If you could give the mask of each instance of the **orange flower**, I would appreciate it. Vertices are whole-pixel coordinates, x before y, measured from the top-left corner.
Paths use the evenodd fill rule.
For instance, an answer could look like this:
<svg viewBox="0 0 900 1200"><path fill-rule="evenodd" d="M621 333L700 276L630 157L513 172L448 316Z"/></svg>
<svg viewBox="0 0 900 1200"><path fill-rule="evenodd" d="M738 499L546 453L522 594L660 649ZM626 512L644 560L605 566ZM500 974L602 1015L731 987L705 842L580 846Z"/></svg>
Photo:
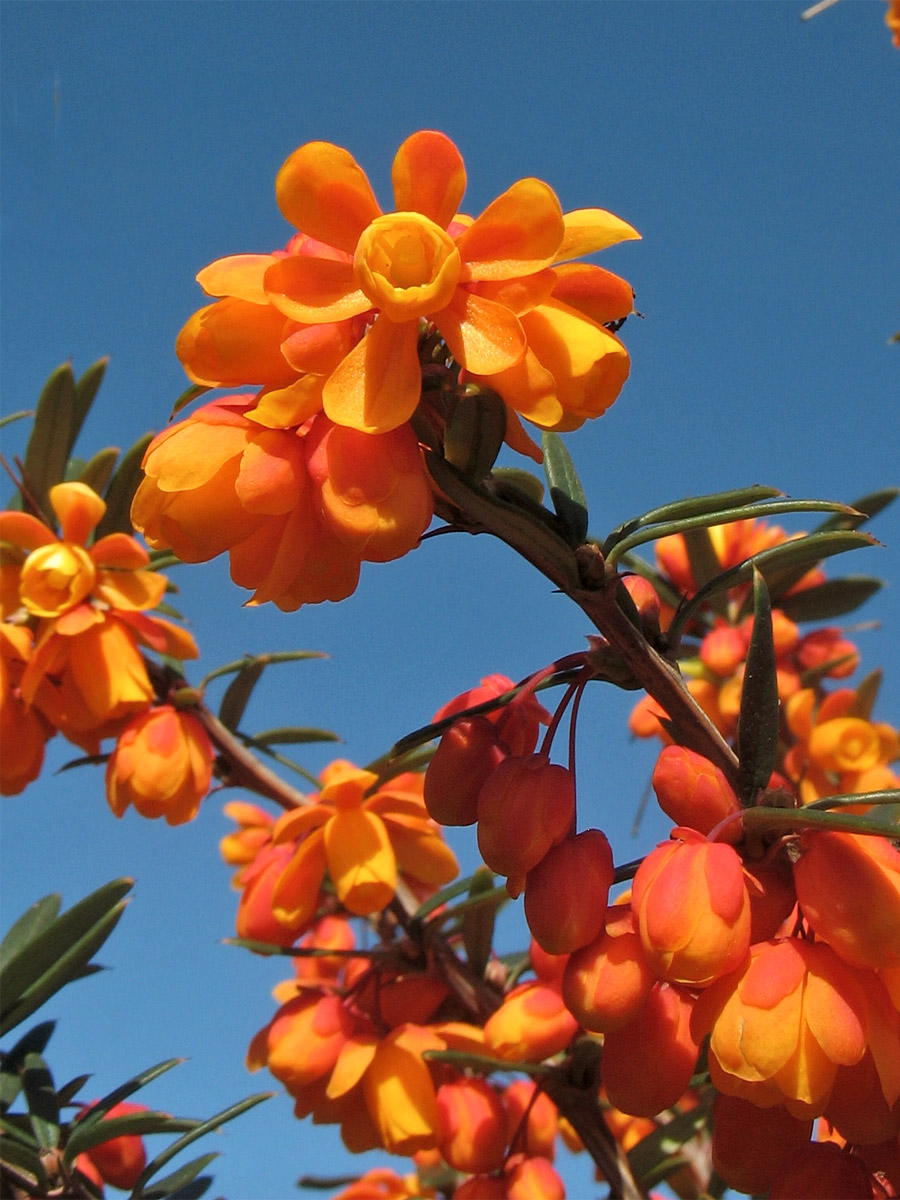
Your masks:
<svg viewBox="0 0 900 1200"><path fill-rule="evenodd" d="M378 776L339 759L322 773L323 787L313 803L283 815L275 825L275 843L297 842L295 853L273 889L273 904L277 919L289 924L303 923L315 915L319 890L327 868L341 903L357 916L382 910L392 899L399 874L434 889L448 882L457 874L456 860L426 812L422 798L423 776L405 773L372 791Z"/></svg>
<svg viewBox="0 0 900 1200"><path fill-rule="evenodd" d="M33 635L29 628L2 622L0 626L0 743L4 747L0 761L0 795L17 795L39 775L43 763L45 743L56 731L36 707L25 705L18 686L33 649Z"/></svg>
<svg viewBox="0 0 900 1200"><path fill-rule="evenodd" d="M271 601L288 612L306 603L345 599L357 586L361 561L390 561L414 548L431 519L433 503L416 438L407 425L377 437L337 428L321 413L301 426L266 427L253 408L254 397L233 397L209 404L159 434L148 447L143 463L145 475L132 506L132 520L154 548L171 547L185 562L205 561L229 550L232 576L237 585L254 589L253 604Z"/></svg>
<svg viewBox="0 0 900 1200"><path fill-rule="evenodd" d="M0 534L20 559L5 567L4 616L29 619L35 626L35 647L18 684L24 704L41 703L37 692L49 677L57 683L57 704L53 713L43 710L66 735L91 753L98 752L101 738L119 732L125 719L149 705L154 694L138 645L182 659L197 657L197 648L191 636L170 622L145 613L159 603L166 588L166 578L148 568L149 556L134 538L118 531L86 545L107 508L103 500L85 484L61 483L50 489L49 500L61 526L61 538L32 514L10 511L0 513Z"/></svg>
<svg viewBox="0 0 900 1200"><path fill-rule="evenodd" d="M169 825L183 824L193 819L210 786L214 756L213 747L201 722L189 712L180 711L169 705L160 705L134 717L120 735L106 767L106 788L109 805L116 816L121 817L130 804L145 818L164 816Z"/></svg>
<svg viewBox="0 0 900 1200"><path fill-rule="evenodd" d="M746 956L749 946L751 913L740 857L730 845L708 841L695 831L682 827L672 832L677 839L660 845L645 858L633 879L632 902L647 963L661 979L693 987L704 987L720 976L734 969Z"/></svg>
<svg viewBox="0 0 900 1200"><path fill-rule="evenodd" d="M500 1096L483 1078L463 1078L440 1085L436 1094L439 1128L438 1147L445 1161L456 1170L472 1173L490 1173L503 1164L509 1132L508 1115Z"/></svg>
<svg viewBox="0 0 900 1200"><path fill-rule="evenodd" d="M885 24L891 33L893 45L900 49L900 0L887 0L888 6L884 16Z"/></svg>
<svg viewBox="0 0 900 1200"><path fill-rule="evenodd" d="M826 941L848 962L856 966L877 968L900 966L900 853L886 838L822 830L804 832L800 839L801 856L793 865L797 897L805 917L818 936Z"/></svg>
<svg viewBox="0 0 900 1200"><path fill-rule="evenodd" d="M710 1031L709 1059L712 1080L719 1090L763 1106L783 1103L791 1114L802 1119L822 1114L827 1106L839 1067L855 1065L871 1047L885 1100L892 1105L900 1093L900 1044L897 1033L897 1016L875 972L858 970L844 963L828 945L792 938L761 943L752 947L746 963L702 992L694 1013L694 1034L699 1038Z"/></svg>
<svg viewBox="0 0 900 1200"><path fill-rule="evenodd" d="M434 1189L420 1184L417 1174L409 1174L402 1177L388 1168L372 1168L354 1182L333 1196L331 1200L424 1200L435 1195Z"/></svg>
<svg viewBox="0 0 900 1200"><path fill-rule="evenodd" d="M869 1200L880 1193L873 1189L873 1180L865 1164L859 1156L830 1142L813 1142L794 1153L773 1183L769 1192L770 1200L819 1200L823 1197L840 1197L844 1200Z"/></svg>
<svg viewBox="0 0 900 1200"><path fill-rule="evenodd" d="M719 1093L716 1097L713 1108L712 1163L715 1170L731 1188L754 1195L767 1193L778 1176L796 1154L809 1143L813 1123L811 1119L801 1120L793 1117L780 1106L761 1108L744 1099Z"/></svg>
<svg viewBox="0 0 900 1200"><path fill-rule="evenodd" d="M537 179L519 180L474 220L455 219L467 180L459 151L442 133L421 131L406 139L395 156L392 173L397 212L383 214L362 169L347 151L324 141L308 143L292 153L279 172L275 191L283 215L303 232L343 253L347 259L291 256L274 261L264 273L263 284L268 300L288 318L305 324L333 323L376 311L367 333L328 376L323 389L324 410L336 423L373 433L395 428L409 419L419 402L421 375L417 352L421 319L436 327L455 360L471 373L491 378L515 365L526 355L527 337L517 315L547 293L540 271L557 261L572 258L637 235L630 226L602 210L584 210L564 217L553 190Z"/></svg>
<svg viewBox="0 0 900 1200"><path fill-rule="evenodd" d="M519 1079L508 1085L503 1094L503 1100L509 1115L510 1141L511 1149L520 1151L529 1156L540 1156L552 1162L555 1151L555 1141L559 1124L559 1112L552 1100L530 1079Z"/></svg>
<svg viewBox="0 0 900 1200"><path fill-rule="evenodd" d="M237 823L238 829L220 840L220 852L225 862L240 867L231 880L234 887L241 887L245 868L254 861L259 852L271 842L271 833L276 819L258 805L243 801L231 801L223 806L223 814Z"/></svg>

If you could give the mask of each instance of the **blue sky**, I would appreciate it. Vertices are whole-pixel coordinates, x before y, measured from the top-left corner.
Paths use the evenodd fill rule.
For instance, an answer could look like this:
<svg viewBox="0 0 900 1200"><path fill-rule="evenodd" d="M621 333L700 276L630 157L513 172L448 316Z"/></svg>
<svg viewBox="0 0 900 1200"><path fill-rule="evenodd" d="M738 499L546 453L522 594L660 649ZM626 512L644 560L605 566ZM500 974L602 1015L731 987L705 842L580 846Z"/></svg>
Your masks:
<svg viewBox="0 0 900 1200"><path fill-rule="evenodd" d="M900 60L884 26L881 0L842 4L801 24L802 3L420 3L8 3L2 6L2 394L4 412L30 407L48 373L69 357L77 373L107 353L110 371L79 447L90 452L161 427L186 381L172 349L178 328L203 299L193 275L216 256L280 247L291 232L274 205L274 175L290 151L309 139L333 140L355 153L386 205L392 153L415 128L442 128L462 150L470 180L464 208L473 214L522 175L548 180L567 209L597 204L620 214L644 234L598 259L633 282L643 319L625 325L633 375L612 411L568 440L587 492L594 534L665 501L740 484L769 483L797 497L849 499L897 481L898 348L886 344L900 324L896 137ZM228 826L215 795L192 825L176 830L107 811L100 773L87 769L45 779L3 807L2 926L40 895L59 889L67 904L120 873L137 877L134 902L100 957L112 970L76 986L47 1012L61 1021L49 1055L60 1080L90 1069L99 1095L142 1067L174 1054L190 1060L146 1092L150 1103L202 1116L270 1083L243 1071L244 1048L272 1011L268 990L284 970L219 943L232 932L235 901L216 844ZM289 722L330 726L346 739L340 753L363 763L427 719L439 704L494 670L517 678L584 644L585 620L507 549L484 539L444 537L395 564L366 567L354 598L288 615L245 607L222 562L172 573L204 656L193 678L244 652L304 648L328 651L328 661L274 668L259 688L247 724L258 729ZM655 755L623 732L631 697L595 688L580 717L579 780L583 822L607 829L619 860L633 858L667 833L664 821L648 817L636 840L629 829ZM236 1200L280 1200L302 1172L354 1169L333 1130L296 1123L283 1097L242 1118L217 1139L216 1192ZM872 528L887 548L857 553L843 568L893 580L859 615L888 628L858 633L864 667L886 666L879 716L897 723L900 693L897 639L900 515L889 511ZM584 1161L566 1166L571 1197L594 1193ZM472 831L453 839L464 865L474 865ZM3 437L7 453L19 452L24 434L14 427ZM331 755L313 748L304 761L315 770ZM57 738L50 765L68 757ZM508 935L521 937L521 922L511 914Z"/></svg>

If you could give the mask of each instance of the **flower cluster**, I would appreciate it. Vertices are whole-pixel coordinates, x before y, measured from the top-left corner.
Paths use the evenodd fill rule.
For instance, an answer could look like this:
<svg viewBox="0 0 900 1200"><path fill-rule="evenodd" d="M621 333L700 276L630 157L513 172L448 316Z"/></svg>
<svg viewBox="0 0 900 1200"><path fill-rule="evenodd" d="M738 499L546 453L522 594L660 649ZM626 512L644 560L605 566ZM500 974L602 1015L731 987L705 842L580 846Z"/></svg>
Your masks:
<svg viewBox="0 0 900 1200"><path fill-rule="evenodd" d="M628 374L629 356L612 330L632 312L632 288L607 270L571 260L637 235L630 225L602 209L564 213L551 187L536 178L519 180L474 219L458 211L467 184L464 163L455 145L442 133L420 130L401 144L392 166L395 211L383 212L362 169L346 150L326 142L307 142L286 159L275 182L280 211L298 230L282 251L224 257L199 272L198 282L215 300L189 318L175 347L189 377L200 387L255 387L258 391L213 402L165 431L148 448L132 518L152 546L172 548L186 561L204 561L228 550L234 582L253 590L253 603L272 601L284 609L348 596L356 587L361 562L394 560L414 548L433 515L432 489L410 421L426 396L437 404L428 421L441 426L440 398L447 389L488 387L508 405L507 441L522 448L529 445L516 413L545 428L573 429L612 405Z"/></svg>
<svg viewBox="0 0 900 1200"><path fill-rule="evenodd" d="M167 585L165 577L151 568L148 553L133 537L119 531L93 537L107 509L104 500L84 483L68 482L51 487L48 497L60 531L29 512L9 510L0 513L0 534L4 543L0 621L0 725L4 746L1 788L4 794L17 794L40 773L46 741L59 731L89 754L98 754L104 738L119 739L107 771L108 801L119 816L130 802L146 816L164 815L172 824L191 818L210 784L213 749L196 719L169 706L159 706L143 648L181 660L197 657L198 650L191 635L168 619L149 614L161 601Z"/></svg>

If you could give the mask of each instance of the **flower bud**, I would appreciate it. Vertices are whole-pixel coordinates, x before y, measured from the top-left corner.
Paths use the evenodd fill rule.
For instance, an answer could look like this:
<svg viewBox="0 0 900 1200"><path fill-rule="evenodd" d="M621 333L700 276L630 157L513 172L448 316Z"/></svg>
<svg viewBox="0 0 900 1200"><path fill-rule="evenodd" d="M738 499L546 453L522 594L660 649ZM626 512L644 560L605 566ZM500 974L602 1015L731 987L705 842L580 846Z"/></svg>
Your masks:
<svg viewBox="0 0 900 1200"><path fill-rule="evenodd" d="M832 1200L835 1196L845 1200L872 1200L873 1192L871 1177L863 1161L857 1156L831 1142L815 1142L797 1151L770 1189L769 1200Z"/></svg>
<svg viewBox="0 0 900 1200"><path fill-rule="evenodd" d="M106 765L106 787L108 801L115 815L121 817L130 803L144 818L164 817L169 825L177 825L193 820L210 786L214 756L212 744L201 722L192 713L179 711L168 704L149 709L133 718L119 737L116 747Z"/></svg>
<svg viewBox="0 0 900 1200"><path fill-rule="evenodd" d="M729 844L709 842L690 829L678 828L679 840L661 844L647 856L634 877L631 905L637 917L641 940L648 963L660 978L693 987L703 987L738 966L748 953L750 933L750 907L740 857Z"/></svg>
<svg viewBox="0 0 900 1200"><path fill-rule="evenodd" d="M809 1143L813 1124L812 1119L800 1120L787 1113L781 1105L762 1109L746 1100L718 1093L713 1108L712 1164L715 1170L731 1188L754 1195L767 1193L778 1176L798 1152Z"/></svg>
<svg viewBox="0 0 900 1200"><path fill-rule="evenodd" d="M478 795L485 781L506 756L506 752L499 740L495 725L484 716L459 719L444 732L425 774L424 801L430 817L445 826L474 824L477 818Z"/></svg>
<svg viewBox="0 0 900 1200"><path fill-rule="evenodd" d="M508 1200L565 1200L565 1188L559 1175L547 1159L538 1157L517 1157L509 1162L506 1183Z"/></svg>
<svg viewBox="0 0 900 1200"><path fill-rule="evenodd" d="M699 1045L691 1034L690 1021L693 1000L684 990L663 982L654 984L637 1017L628 1024L607 1034L604 1039L602 1061L602 1077L611 1103L623 1112L637 1116L651 1116L675 1104L687 1089L696 1066Z"/></svg>
<svg viewBox="0 0 900 1200"><path fill-rule="evenodd" d="M517 1079L506 1088L503 1099L509 1116L511 1150L522 1152L529 1156L538 1156L553 1161L559 1114L556 1106L543 1091L539 1091L534 1081L527 1079Z"/></svg>
<svg viewBox="0 0 900 1200"><path fill-rule="evenodd" d="M539 755L506 758L492 773L481 788L478 800L478 845L485 863L493 870L506 876L523 876L539 863L549 849L568 834L575 816L575 777L564 767L550 763L546 755Z"/></svg>
<svg viewBox="0 0 900 1200"><path fill-rule="evenodd" d="M797 900L791 864L784 853L778 853L773 856L754 863L744 863L744 877L750 903L751 917L750 944L754 945L776 936L796 908Z"/></svg>
<svg viewBox="0 0 900 1200"><path fill-rule="evenodd" d="M563 996L568 1009L584 1028L594 1032L609 1032L623 1027L635 1018L646 1000L656 979L647 963L631 910L617 906L608 910L606 928L594 941L572 953L563 976Z"/></svg>
<svg viewBox="0 0 900 1200"><path fill-rule="evenodd" d="M578 1030L577 1022L565 1007L559 990L546 984L529 982L521 985L508 994L499 1008L493 1013L484 1026L485 1041L491 1053L507 1061L539 1061L558 1052L567 1046Z"/></svg>
<svg viewBox="0 0 900 1200"><path fill-rule="evenodd" d="M886 838L850 833L818 830L804 832L800 838L801 856L793 866L798 899L804 915L815 932L848 962L856 966L880 968L900 966L900 853Z"/></svg>
<svg viewBox="0 0 900 1200"><path fill-rule="evenodd" d="M590 829L565 839L550 849L544 857L528 874L525 887L524 911L532 936L548 952L554 954L569 953L590 942L602 931L614 869L612 852L606 837L600 830Z"/></svg>
<svg viewBox="0 0 900 1200"><path fill-rule="evenodd" d="M723 772L710 761L696 752L678 745L668 745L660 754L653 772L652 783L662 810L679 826L685 826L706 834L727 817L740 811L739 803Z"/></svg>
<svg viewBox="0 0 900 1200"><path fill-rule="evenodd" d="M443 1157L449 1165L457 1170L472 1173L488 1173L502 1166L508 1139L508 1116L500 1096L483 1078L464 1078L441 1086L437 1089L438 1133L438 1146Z"/></svg>

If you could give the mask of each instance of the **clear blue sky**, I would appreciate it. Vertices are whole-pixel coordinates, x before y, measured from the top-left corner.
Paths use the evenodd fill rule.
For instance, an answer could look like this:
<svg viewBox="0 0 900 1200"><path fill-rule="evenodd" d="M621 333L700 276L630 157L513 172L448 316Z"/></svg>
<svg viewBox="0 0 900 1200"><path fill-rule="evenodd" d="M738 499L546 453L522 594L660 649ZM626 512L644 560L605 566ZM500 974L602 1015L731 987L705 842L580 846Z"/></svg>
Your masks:
<svg viewBox="0 0 900 1200"><path fill-rule="evenodd" d="M288 153L308 139L334 140L356 154L386 205L391 156L415 128L441 128L457 142L469 169L465 210L475 212L522 175L547 179L567 209L598 204L634 223L645 239L610 250L599 261L631 280L644 321L630 320L622 334L633 355L633 375L612 411L568 441L588 494L594 534L666 500L746 483L772 483L793 495L848 499L897 481L900 348L885 344L900 323L897 123L900 59L883 24L882 0L843 3L802 25L803 3L418 3L13 3L2 5L2 399L5 412L31 406L48 373L69 357L78 373L106 353L111 367L80 449L127 444L163 423L186 382L172 350L178 328L203 299L193 274L217 256L280 247L290 232L274 204L274 176ZM228 827L215 795L192 826L177 829L107 812L100 773L89 769L45 778L22 797L3 801L3 926L45 892L60 890L67 904L120 873L138 877L133 904L100 957L112 970L73 987L46 1014L61 1019L48 1056L60 1079L93 1070L96 1095L157 1060L180 1054L191 1060L145 1092L148 1101L175 1112L203 1116L271 1082L243 1071L245 1045L272 1012L268 990L285 970L219 943L232 932L235 901L216 844ZM251 729L290 722L331 726L345 738L342 754L365 763L454 694L495 670L517 678L582 645L586 621L499 543L439 537L398 564L367 567L353 599L288 615L245 608L222 563L172 574L204 655L194 677L247 651L302 648L327 650L329 661L273 669L247 716ZM637 840L628 831L654 759L652 747L629 744L623 725L632 699L597 687L582 709L579 761L582 820L607 829L619 860L633 858L667 833L664 821L648 819ZM242 1118L217 1139L216 1191L232 1200L282 1200L302 1172L353 1169L333 1129L296 1123L282 1097ZM887 666L879 716L898 723L900 515L888 512L872 529L888 548L857 553L844 568L893 580L859 617L888 627L858 634L865 668ZM583 1160L566 1169L571 1198L597 1193ZM465 865L473 865L471 829L453 840ZM314 748L305 759L316 770L330 755ZM15 427L3 439L10 454L22 447ZM70 756L57 738L50 764Z"/></svg>

